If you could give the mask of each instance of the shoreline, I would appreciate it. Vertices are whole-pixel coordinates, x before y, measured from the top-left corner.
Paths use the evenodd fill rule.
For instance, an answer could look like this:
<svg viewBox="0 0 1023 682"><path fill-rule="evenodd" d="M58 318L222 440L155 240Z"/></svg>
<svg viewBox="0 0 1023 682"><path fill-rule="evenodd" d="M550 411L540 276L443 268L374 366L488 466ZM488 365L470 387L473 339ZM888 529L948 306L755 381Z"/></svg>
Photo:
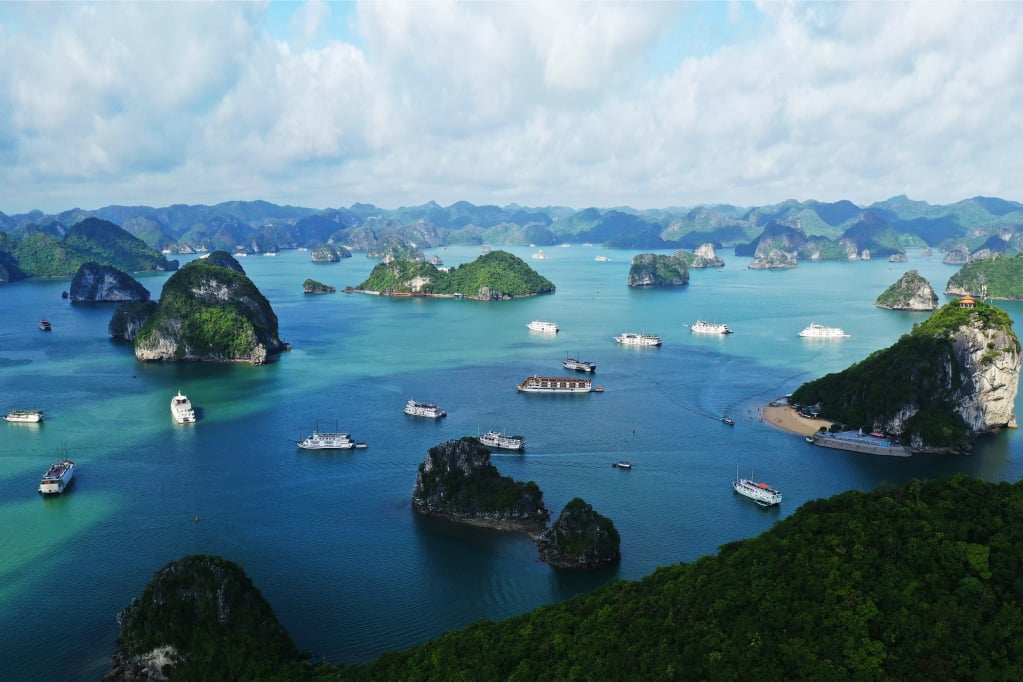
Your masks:
<svg viewBox="0 0 1023 682"><path fill-rule="evenodd" d="M808 436L815 434L822 427L830 427L832 423L821 419L811 419L800 416L791 406L772 403L764 407L762 411L765 422L777 428L797 435Z"/></svg>

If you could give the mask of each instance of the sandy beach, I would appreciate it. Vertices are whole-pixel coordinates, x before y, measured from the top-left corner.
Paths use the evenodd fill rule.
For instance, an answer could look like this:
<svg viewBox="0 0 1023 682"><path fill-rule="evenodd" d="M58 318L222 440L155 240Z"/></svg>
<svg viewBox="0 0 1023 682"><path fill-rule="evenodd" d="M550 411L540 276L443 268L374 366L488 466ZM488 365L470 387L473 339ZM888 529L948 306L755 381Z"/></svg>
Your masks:
<svg viewBox="0 0 1023 682"><path fill-rule="evenodd" d="M787 406L772 405L763 407L763 415L765 422L785 431L805 436L815 433L823 426L830 427L831 423L825 420L804 418L798 414L794 408Z"/></svg>

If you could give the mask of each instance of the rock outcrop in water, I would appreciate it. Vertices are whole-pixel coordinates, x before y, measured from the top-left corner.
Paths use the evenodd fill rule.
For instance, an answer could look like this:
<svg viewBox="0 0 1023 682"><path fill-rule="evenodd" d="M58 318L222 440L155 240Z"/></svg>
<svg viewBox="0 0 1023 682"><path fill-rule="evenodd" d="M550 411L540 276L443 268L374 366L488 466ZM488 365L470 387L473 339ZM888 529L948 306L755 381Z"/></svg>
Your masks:
<svg viewBox="0 0 1023 682"><path fill-rule="evenodd" d="M713 243L705 243L696 248L692 253L681 250L676 251L673 255L676 257L682 258L690 269L694 269L717 267L723 267L725 264L724 260L717 256Z"/></svg>
<svg viewBox="0 0 1023 682"><path fill-rule="evenodd" d="M791 395L791 402L802 405L820 404L821 417L856 428L896 435L916 452L967 450L979 435L1004 427L1012 421L1021 365L1020 344L1008 315L996 306L966 298L945 305L890 347L876 352L845 370L804 384Z"/></svg>
<svg viewBox="0 0 1023 682"><path fill-rule="evenodd" d="M540 558L553 567L580 570L593 570L609 566L620 560L620 537L612 521L598 513L581 498L574 498L564 508L558 518L537 540Z"/></svg>
<svg viewBox="0 0 1023 682"><path fill-rule="evenodd" d="M171 679L235 680L252 679L294 679L286 673L299 673L301 664L298 650L287 631L280 624L269 605L239 565L218 557L195 555L169 564L156 573L141 595L121 611L117 620L121 627L113 669L103 678L104 682L148 682Z"/></svg>
<svg viewBox="0 0 1023 682"><path fill-rule="evenodd" d="M937 309L938 297L927 280L918 273L915 269L911 269L902 275L899 280L888 288L876 299L875 306L895 310L922 311L931 311Z"/></svg>
<svg viewBox="0 0 1023 682"><path fill-rule="evenodd" d="M524 483L500 475L490 461L490 451L475 438L465 437L459 440L450 440L430 448L424 462L419 466L412 496L412 506L417 513L466 524L502 530L525 532L534 537L544 530L550 514L544 505L541 491L533 481Z"/></svg>
<svg viewBox="0 0 1023 682"><path fill-rule="evenodd" d="M634 257L628 275L627 285L631 287L650 287L683 286L689 283L690 275L685 259L677 253L670 256L649 253L651 254L640 254Z"/></svg>
<svg viewBox="0 0 1023 682"><path fill-rule="evenodd" d="M310 294L316 294L335 293L336 289L334 286L328 285L310 278L305 280L303 284L303 293Z"/></svg>
<svg viewBox="0 0 1023 682"><path fill-rule="evenodd" d="M81 265L72 279L69 292L69 298L72 303L87 302L105 302L148 301L151 293L134 278L112 266L99 264L94 262L88 262Z"/></svg>

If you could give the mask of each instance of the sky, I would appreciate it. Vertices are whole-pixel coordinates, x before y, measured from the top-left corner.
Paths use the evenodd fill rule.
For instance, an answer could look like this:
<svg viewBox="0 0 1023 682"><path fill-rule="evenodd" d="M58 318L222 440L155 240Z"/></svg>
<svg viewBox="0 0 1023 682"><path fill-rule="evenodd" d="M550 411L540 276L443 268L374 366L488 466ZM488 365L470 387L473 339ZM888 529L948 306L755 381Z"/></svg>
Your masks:
<svg viewBox="0 0 1023 682"><path fill-rule="evenodd" d="M871 203L902 194L938 205L980 195L1023 201L1023 2L423 2L0 2L0 211L9 214L122 205L212 204L235 200L257 200L323 209L368 202L387 209L435 202L538 206L663 208L714 204L767 205L790 199Z"/></svg>

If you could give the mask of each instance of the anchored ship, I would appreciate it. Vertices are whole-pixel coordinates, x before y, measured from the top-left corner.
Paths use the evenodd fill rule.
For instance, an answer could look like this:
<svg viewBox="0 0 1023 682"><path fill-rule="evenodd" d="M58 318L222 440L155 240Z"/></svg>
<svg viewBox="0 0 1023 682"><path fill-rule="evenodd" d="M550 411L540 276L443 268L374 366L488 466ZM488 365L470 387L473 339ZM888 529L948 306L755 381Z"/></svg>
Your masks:
<svg viewBox="0 0 1023 682"><path fill-rule="evenodd" d="M779 504L782 500L782 493L775 489L771 488L768 484L744 478L739 478L737 473L737 479L733 482L733 486L736 492L752 500L757 504L763 507L767 507Z"/></svg>
<svg viewBox="0 0 1023 682"><path fill-rule="evenodd" d="M695 333L718 334L730 334L734 332L725 324L711 323L701 320L697 320L694 324L689 325L692 332Z"/></svg>
<svg viewBox="0 0 1023 682"><path fill-rule="evenodd" d="M528 377L521 383L516 386L519 392L552 393L579 393L602 392L604 387L593 387L591 380L587 379L568 377L545 377L534 375Z"/></svg>
<svg viewBox="0 0 1023 682"><path fill-rule="evenodd" d="M614 337L618 343L623 345L646 346L661 346L661 337L654 335L633 333L631 332L626 332Z"/></svg>
<svg viewBox="0 0 1023 682"><path fill-rule="evenodd" d="M170 406L172 415L176 422L180 424L193 423L196 421L195 413L188 398L179 391L176 396L173 397Z"/></svg>
<svg viewBox="0 0 1023 682"><path fill-rule="evenodd" d="M315 430L311 435L300 441L295 441L300 448L313 450L326 449L343 449L366 448L366 443L354 440L348 433L340 432L322 433Z"/></svg>
<svg viewBox="0 0 1023 682"><path fill-rule="evenodd" d="M835 327L829 327L811 322L812 323L799 333L799 337L810 338L832 338L845 337L849 336L843 329Z"/></svg>
<svg viewBox="0 0 1023 682"><path fill-rule="evenodd" d="M446 412L437 405L432 403L421 403L411 399L407 403L404 409L404 413L413 416L432 418L436 419L446 416Z"/></svg>
<svg viewBox="0 0 1023 682"><path fill-rule="evenodd" d="M43 421L43 416L44 412L41 410L15 410L3 416L4 420L15 423L38 423Z"/></svg>
<svg viewBox="0 0 1023 682"><path fill-rule="evenodd" d="M559 329L558 325L553 322L535 320L527 324L527 326L531 331L542 332L557 333Z"/></svg>
<svg viewBox="0 0 1023 682"><path fill-rule="evenodd" d="M43 476L39 485L38 491L43 494L60 494L69 486L73 478L75 464L69 459L65 459L52 465Z"/></svg>
<svg viewBox="0 0 1023 682"><path fill-rule="evenodd" d="M524 448L524 437L520 436L511 436L492 430L478 437L481 444L490 447L512 450L520 450Z"/></svg>
<svg viewBox="0 0 1023 682"><path fill-rule="evenodd" d="M562 362L563 367L567 369L579 372L592 373L596 371L596 364L590 362L584 361L569 357Z"/></svg>

